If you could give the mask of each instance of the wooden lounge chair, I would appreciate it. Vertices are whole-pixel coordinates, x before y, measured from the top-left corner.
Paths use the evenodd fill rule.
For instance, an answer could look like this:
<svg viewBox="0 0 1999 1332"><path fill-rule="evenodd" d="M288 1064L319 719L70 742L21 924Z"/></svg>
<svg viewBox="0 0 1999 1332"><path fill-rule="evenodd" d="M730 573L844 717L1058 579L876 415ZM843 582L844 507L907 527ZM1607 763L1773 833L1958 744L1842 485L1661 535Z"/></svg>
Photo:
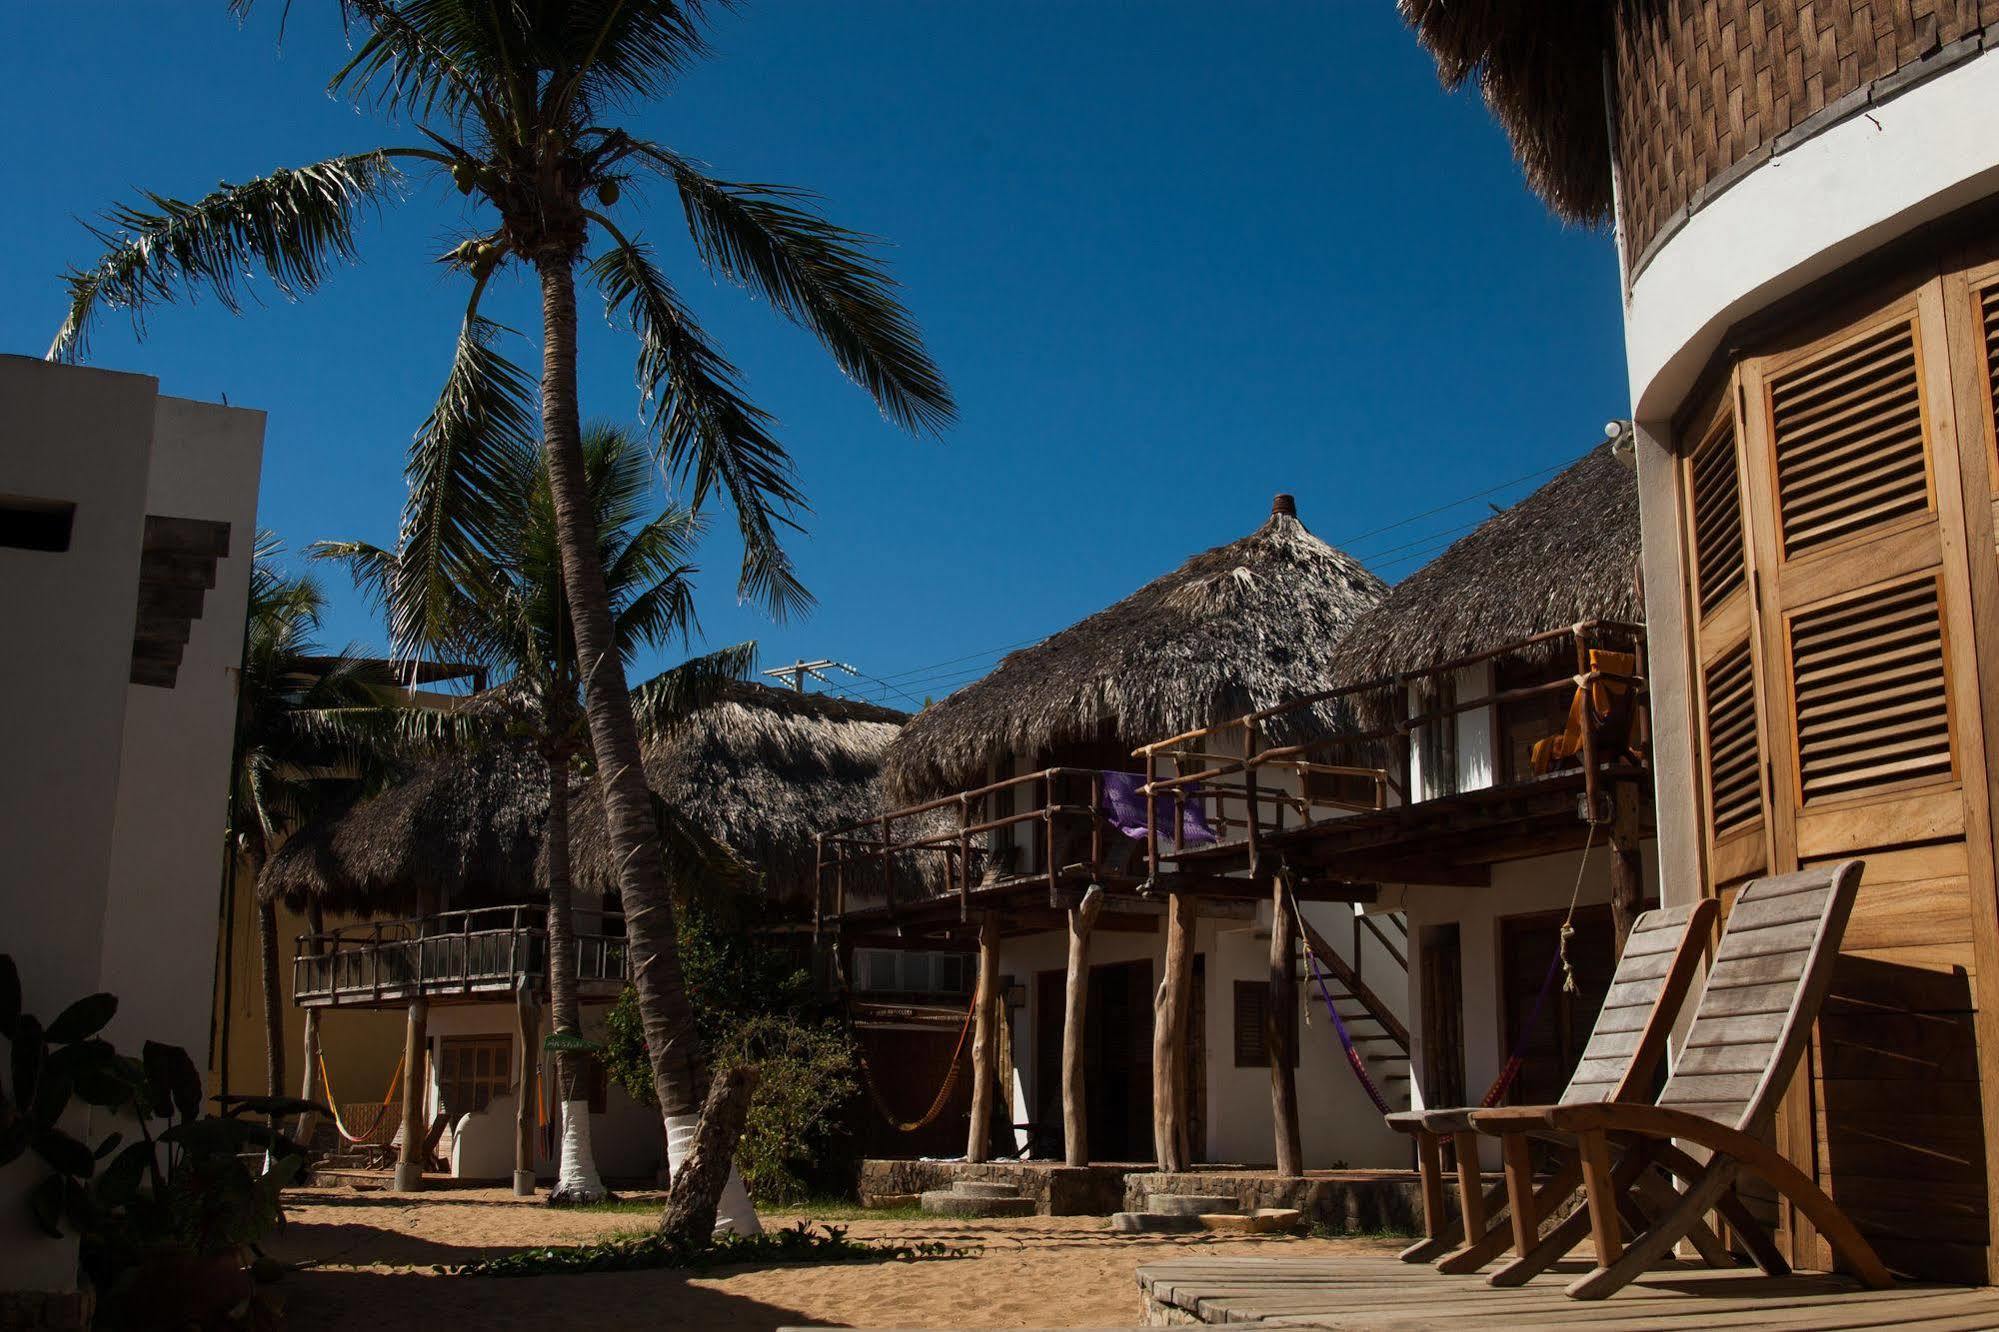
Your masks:
<svg viewBox="0 0 1999 1332"><path fill-rule="evenodd" d="M1654 1075L1712 929L1717 907L1712 900L1646 912L1635 922L1589 1042L1562 1099L1565 1105L1603 1100L1650 1099ZM1416 1137L1426 1236L1400 1254L1405 1262L1433 1261L1448 1274L1476 1271L1504 1251L1514 1235L1500 1209L1506 1198L1504 1184L1487 1196L1481 1182L1472 1107L1405 1111L1385 1116L1388 1125ZM1572 1158L1559 1163L1548 1186L1533 1200L1531 1215L1536 1226L1581 1184L1580 1163ZM1458 1218L1445 1222L1441 1144L1446 1137L1454 1144L1460 1203Z"/></svg>
<svg viewBox="0 0 1999 1332"><path fill-rule="evenodd" d="M1799 1062L1825 995L1860 881L1862 862L1849 862L1756 881L1740 891L1680 1056L1657 1104L1606 1102L1483 1110L1471 1117L1478 1130L1504 1135L1509 1198L1522 1199L1533 1188L1527 1135L1551 1131L1568 1136L1581 1160L1597 1268L1568 1285L1566 1294L1579 1299L1606 1298L1671 1252L1680 1239L1697 1238L1707 1212L1720 1208L1764 1272L1774 1276L1789 1270L1769 1236L1741 1208L1733 1187L1742 1170L1757 1174L1806 1216L1855 1275L1871 1288L1885 1288L1893 1280L1868 1242L1814 1181L1767 1144L1782 1095ZM1643 1179L1657 1180L1655 1165L1680 1177L1683 1188L1625 1244L1619 1216L1644 1215L1631 1194ZM1695 1161L1675 1146L1675 1139L1708 1150L1706 1162Z"/></svg>

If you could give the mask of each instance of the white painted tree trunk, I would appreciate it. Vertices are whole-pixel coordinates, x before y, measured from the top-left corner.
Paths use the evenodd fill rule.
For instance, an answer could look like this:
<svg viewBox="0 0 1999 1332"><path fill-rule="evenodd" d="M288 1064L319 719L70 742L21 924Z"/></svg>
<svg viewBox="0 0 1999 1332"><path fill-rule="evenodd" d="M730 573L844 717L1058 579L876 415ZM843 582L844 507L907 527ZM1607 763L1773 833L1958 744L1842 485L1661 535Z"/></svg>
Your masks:
<svg viewBox="0 0 1999 1332"><path fill-rule="evenodd" d="M589 1103L587 1099L564 1100L561 1107L561 1146L558 1180L547 1201L557 1204L584 1204L605 1200L607 1192L595 1166L591 1145Z"/></svg>
<svg viewBox="0 0 1999 1332"><path fill-rule="evenodd" d="M733 1164L716 1212L716 1231L748 1236L761 1233L761 1224L738 1171ZM677 1176L693 1145L700 1120L699 1114L666 1115L668 1164L670 1175Z"/></svg>

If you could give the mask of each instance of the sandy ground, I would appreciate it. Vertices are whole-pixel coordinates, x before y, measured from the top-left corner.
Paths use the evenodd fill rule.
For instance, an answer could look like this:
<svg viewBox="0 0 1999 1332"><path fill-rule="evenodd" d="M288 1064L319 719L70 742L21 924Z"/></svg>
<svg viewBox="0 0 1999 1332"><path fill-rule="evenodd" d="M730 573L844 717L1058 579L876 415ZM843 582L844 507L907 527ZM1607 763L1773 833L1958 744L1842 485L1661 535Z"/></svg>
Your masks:
<svg viewBox="0 0 1999 1332"><path fill-rule="evenodd" d="M282 1283L289 1325L298 1332L327 1328L461 1332L490 1328L548 1329L554 1327L772 1329L783 1326L1081 1327L1136 1324L1141 1312L1133 1273L1139 1264L1177 1256L1268 1255L1307 1256L1392 1250L1407 1241L1118 1236L1099 1218L1066 1217L987 1221L857 1221L846 1224L854 1237L978 1246L976 1256L949 1260L722 1269L693 1278L669 1270L511 1279L448 1278L432 1274L432 1264L463 1262L536 1244L572 1243L645 1225L643 1215L561 1212L503 1191L440 1191L417 1198L339 1188L299 1190L287 1195L289 1225L268 1248L276 1258L309 1265ZM787 1224L797 1217L770 1216L769 1224Z"/></svg>

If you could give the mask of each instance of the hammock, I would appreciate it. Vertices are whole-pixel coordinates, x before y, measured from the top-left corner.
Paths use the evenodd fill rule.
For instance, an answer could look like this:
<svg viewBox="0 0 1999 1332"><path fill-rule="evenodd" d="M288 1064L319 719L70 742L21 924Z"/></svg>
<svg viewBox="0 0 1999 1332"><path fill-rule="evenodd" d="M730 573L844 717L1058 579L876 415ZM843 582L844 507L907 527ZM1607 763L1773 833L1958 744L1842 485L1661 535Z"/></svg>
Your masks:
<svg viewBox="0 0 1999 1332"><path fill-rule="evenodd" d="M322 1049L317 1055L321 1082L336 1131L348 1144L386 1146L399 1126L399 1114L390 1112L396 1090L403 1072L403 1063L400 1059L393 1073L388 1089L379 1105L369 1102L349 1104L346 1108L347 1114L359 1119L365 1116L367 1121L357 1135L343 1116L341 1104L335 1099Z"/></svg>
<svg viewBox="0 0 1999 1332"><path fill-rule="evenodd" d="M864 1082L876 1109L893 1128L902 1133L914 1133L932 1124L945 1108L960 1076L960 1059L977 1007L975 999L966 1015L946 1076L931 1104L922 1117L913 1121L903 1121L887 1103L874 1078L865 1053L857 1048L857 1058Z"/></svg>

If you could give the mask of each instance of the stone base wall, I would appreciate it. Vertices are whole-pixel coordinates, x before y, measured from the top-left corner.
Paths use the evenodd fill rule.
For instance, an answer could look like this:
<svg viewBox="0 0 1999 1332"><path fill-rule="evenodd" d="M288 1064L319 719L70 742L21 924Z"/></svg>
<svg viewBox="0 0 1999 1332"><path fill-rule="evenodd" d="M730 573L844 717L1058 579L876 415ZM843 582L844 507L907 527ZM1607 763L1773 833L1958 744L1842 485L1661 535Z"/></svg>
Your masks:
<svg viewBox="0 0 1999 1332"><path fill-rule="evenodd" d="M948 1189L959 1180L1001 1183L1017 1188L1022 1196L1034 1199L1038 1215L1108 1215L1121 1209L1126 1192L1124 1178L1142 1167L1109 1165L1071 1167L1049 1163L991 1162L974 1165L962 1162L872 1159L862 1162L858 1187L864 1205L878 1198Z"/></svg>
<svg viewBox="0 0 1999 1332"><path fill-rule="evenodd" d="M1272 1172L1195 1171L1178 1173L1134 1172L1124 1180L1124 1210L1145 1210L1147 1194L1165 1193L1235 1195L1242 1208L1296 1208L1310 1224L1341 1232L1419 1234L1422 1228L1422 1204L1418 1175L1405 1171L1361 1171L1315 1172L1302 1178L1283 1178ZM1446 1181L1447 1205L1455 1216L1456 1194L1454 1181Z"/></svg>

